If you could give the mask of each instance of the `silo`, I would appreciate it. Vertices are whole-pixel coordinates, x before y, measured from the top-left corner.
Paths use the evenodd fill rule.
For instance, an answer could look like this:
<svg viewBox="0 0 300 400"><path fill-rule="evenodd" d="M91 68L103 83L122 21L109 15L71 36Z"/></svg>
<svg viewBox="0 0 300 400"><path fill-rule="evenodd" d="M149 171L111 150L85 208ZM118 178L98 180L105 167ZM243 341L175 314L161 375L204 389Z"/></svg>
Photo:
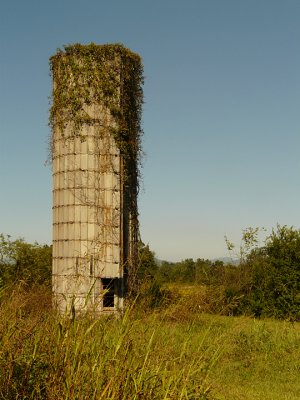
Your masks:
<svg viewBox="0 0 300 400"><path fill-rule="evenodd" d="M134 289L138 230L138 220L137 199L141 145L141 120L143 71L140 57L120 44L108 45L74 45L66 46L49 59L53 80L52 104L50 112L52 165L53 179L53 293L55 303L61 311L93 309L99 312L116 312L124 307L124 296L127 291Z"/></svg>

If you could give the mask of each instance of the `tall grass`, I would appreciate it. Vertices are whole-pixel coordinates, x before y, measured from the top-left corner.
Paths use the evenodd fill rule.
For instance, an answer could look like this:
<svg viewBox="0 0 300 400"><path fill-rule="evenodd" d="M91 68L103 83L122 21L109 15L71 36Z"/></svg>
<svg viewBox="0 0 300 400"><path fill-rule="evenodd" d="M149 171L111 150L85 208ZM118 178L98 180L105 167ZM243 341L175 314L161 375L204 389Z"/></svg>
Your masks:
<svg viewBox="0 0 300 400"><path fill-rule="evenodd" d="M59 316L51 307L51 296L48 290L40 287L27 291L19 286L2 291L0 299L0 399L11 400L45 399L53 400L65 399L146 400L211 399L226 400L300 400L300 324L273 320L258 320L247 317L232 317L209 314L202 311L211 311L207 304L203 286L199 290L199 296L193 296L193 288L186 288L186 296L179 301L173 300L163 307L152 310L147 309L146 303L127 309L126 313L118 318L111 316L97 318L87 315L72 319Z"/></svg>
<svg viewBox="0 0 300 400"><path fill-rule="evenodd" d="M210 368L218 353L206 343L205 332L200 336L197 344L193 341L189 325L180 330L165 321L159 313L137 313L130 309L120 318L110 317L103 317L95 319L88 315L77 318L73 320L59 316L51 308L50 293L40 287L28 292L18 286L3 293L1 300L0 317L0 398L8 400L17 399L90 399L159 399L212 399L208 377Z"/></svg>

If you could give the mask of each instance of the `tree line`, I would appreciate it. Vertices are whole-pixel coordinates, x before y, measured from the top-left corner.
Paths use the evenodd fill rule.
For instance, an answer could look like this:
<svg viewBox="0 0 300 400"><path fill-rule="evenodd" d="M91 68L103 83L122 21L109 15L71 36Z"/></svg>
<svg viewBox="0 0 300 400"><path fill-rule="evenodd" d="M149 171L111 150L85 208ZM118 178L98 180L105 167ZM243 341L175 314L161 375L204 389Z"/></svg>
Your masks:
<svg viewBox="0 0 300 400"><path fill-rule="evenodd" d="M225 310L232 315L239 315L244 314L256 317L271 317L300 320L300 230L293 227L282 226L278 225L260 246L258 239L260 228L247 228L242 233L241 243L236 253L236 247L226 238L227 247L229 252L233 253L233 258L239 257L239 263L225 264L224 262L201 259L194 260L190 258L176 263L164 261L158 264L148 245L142 248L141 267L141 274L143 278L151 281L154 286L168 287L168 284L191 284L196 286L194 293L197 297L197 287L203 286L207 288L205 301L213 305L210 310L215 311Z"/></svg>
<svg viewBox="0 0 300 400"><path fill-rule="evenodd" d="M233 315L247 314L257 317L273 317L300 320L300 230L293 227L279 226L264 240L261 246L258 241L259 228L249 228L244 230L238 252L234 253L236 248L227 238L226 241L229 252L233 252L234 257L238 256L239 264L226 264L221 261L213 261L199 258L195 260L189 258L178 262L158 261L149 246L140 241L137 277L139 284L139 298L152 307L160 306L166 301L174 301L174 286L189 285L194 287L192 296L212 307L206 309L212 312L221 312ZM30 289L34 284L51 286L52 247L48 245L31 244L22 239L13 240L9 235L0 234L0 288L10 285L16 282L24 282ZM207 297L200 297L199 292L203 293L203 286ZM191 297L191 302L196 301Z"/></svg>

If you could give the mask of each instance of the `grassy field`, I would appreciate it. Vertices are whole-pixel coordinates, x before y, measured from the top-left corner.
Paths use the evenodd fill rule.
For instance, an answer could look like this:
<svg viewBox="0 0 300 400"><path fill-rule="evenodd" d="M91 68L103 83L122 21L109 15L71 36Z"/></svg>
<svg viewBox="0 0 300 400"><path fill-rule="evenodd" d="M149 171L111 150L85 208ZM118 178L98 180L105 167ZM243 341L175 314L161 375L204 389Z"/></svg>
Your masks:
<svg viewBox="0 0 300 400"><path fill-rule="evenodd" d="M199 320L198 325L202 320L203 326L209 326L209 336L213 343L218 343L220 347L220 357L211 369L209 375L212 386L216 391L218 399L262 399L266 400L293 399L300 399L300 325L279 321L266 320L260 321L242 317L227 317L202 315Z"/></svg>
<svg viewBox="0 0 300 400"><path fill-rule="evenodd" d="M60 317L51 310L49 294L44 290L37 289L29 293L17 289L2 293L0 311L0 399L51 399L94 399L117 400L146 399L152 400L173 399L222 399L235 400L260 399L267 400L300 399L300 325L282 321L264 320L260 321L244 317L236 318L206 314L186 309L184 301L155 311L146 311L140 308L130 309L119 319L108 317L97 319L87 316L72 320Z"/></svg>

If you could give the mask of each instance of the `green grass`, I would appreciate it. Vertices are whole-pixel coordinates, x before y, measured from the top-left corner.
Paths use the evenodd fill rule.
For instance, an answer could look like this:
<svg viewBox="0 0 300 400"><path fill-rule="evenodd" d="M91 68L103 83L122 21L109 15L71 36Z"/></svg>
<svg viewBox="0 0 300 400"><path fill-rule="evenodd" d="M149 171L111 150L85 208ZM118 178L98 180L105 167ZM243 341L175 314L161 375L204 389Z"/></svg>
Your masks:
<svg viewBox="0 0 300 400"><path fill-rule="evenodd" d="M19 288L3 293L0 304L0 399L47 399L51 400L68 399L142 400L185 399L252 399L300 399L300 325L270 320L259 321L244 317L237 318L205 314L188 308L183 302L155 311L146 311L139 308L130 309L120 318L109 317L94 319L90 316L80 317L73 321L59 316L51 310L49 294L44 290L37 289L28 293Z"/></svg>
<svg viewBox="0 0 300 400"><path fill-rule="evenodd" d="M211 316L202 316L204 325L210 325L212 342L218 340L222 343L222 353L217 364L210 369L210 377L218 394L217 399L252 399L277 400L300 399L300 325L282 321L266 320L256 320L244 317L233 317Z"/></svg>

